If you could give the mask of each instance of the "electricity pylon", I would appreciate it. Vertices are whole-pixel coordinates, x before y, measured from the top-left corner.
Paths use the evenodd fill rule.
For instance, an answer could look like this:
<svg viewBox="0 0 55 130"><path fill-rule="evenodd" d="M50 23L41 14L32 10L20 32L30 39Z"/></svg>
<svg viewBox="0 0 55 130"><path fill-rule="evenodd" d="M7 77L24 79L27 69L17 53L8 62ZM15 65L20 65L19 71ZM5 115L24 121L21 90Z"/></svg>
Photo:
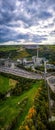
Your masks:
<svg viewBox="0 0 55 130"><path fill-rule="evenodd" d="M52 113L51 115L51 110L50 97L49 86L47 84L46 73L47 75L47 66L46 68L47 61L44 61L44 75L45 83L45 87L47 87L48 95L49 108L49 117L51 118Z"/></svg>

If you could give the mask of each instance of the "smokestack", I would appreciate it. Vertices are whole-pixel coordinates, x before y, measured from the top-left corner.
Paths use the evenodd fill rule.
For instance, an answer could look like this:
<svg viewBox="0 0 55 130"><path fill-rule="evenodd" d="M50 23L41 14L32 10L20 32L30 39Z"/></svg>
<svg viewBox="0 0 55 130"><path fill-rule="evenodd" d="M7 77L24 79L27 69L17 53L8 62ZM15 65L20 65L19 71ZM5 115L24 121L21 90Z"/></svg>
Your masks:
<svg viewBox="0 0 55 130"><path fill-rule="evenodd" d="M38 57L38 48L39 48L37 44L37 59Z"/></svg>

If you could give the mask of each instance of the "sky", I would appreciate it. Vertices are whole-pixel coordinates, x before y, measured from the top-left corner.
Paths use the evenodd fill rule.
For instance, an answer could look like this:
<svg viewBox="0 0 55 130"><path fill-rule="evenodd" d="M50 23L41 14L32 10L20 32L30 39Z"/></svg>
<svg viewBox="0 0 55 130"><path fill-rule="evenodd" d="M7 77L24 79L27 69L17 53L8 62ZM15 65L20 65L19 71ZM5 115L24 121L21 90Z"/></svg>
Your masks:
<svg viewBox="0 0 55 130"><path fill-rule="evenodd" d="M19 44L26 44L24 45L29 44L55 44L55 0L0 0L0 45Z"/></svg>

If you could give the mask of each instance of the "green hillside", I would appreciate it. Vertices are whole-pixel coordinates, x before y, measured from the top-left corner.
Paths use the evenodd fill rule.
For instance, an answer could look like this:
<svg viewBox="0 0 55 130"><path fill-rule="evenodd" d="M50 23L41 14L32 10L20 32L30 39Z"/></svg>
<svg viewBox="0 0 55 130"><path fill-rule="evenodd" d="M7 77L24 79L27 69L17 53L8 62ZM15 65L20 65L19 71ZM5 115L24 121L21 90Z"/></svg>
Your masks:
<svg viewBox="0 0 55 130"><path fill-rule="evenodd" d="M6 77L5 77L1 75L0 76L0 93L4 93L3 94L9 91L9 90L14 88L17 82L16 80Z"/></svg>
<svg viewBox="0 0 55 130"><path fill-rule="evenodd" d="M25 118L27 114L29 109L33 104L34 99L35 95L38 91L38 88L40 88L42 81L36 81L34 84L31 80L31 88L29 90L25 91L19 96L11 96L3 100L0 100L0 128L5 128L5 129L13 125L11 124L14 123L15 120L17 120L15 126L16 127L12 129L16 130L14 129L18 130L18 128L21 124L22 122ZM5 92L6 89L9 89L7 87L9 79L5 77L1 76L3 77L0 76L0 81L2 79L1 85L3 86L1 88L0 86L0 90L3 91L2 88L3 87ZM30 81L28 81L28 84L30 84ZM4 81L6 85L4 87ZM21 77L21 82L23 80Z"/></svg>
<svg viewBox="0 0 55 130"><path fill-rule="evenodd" d="M19 58L30 57L36 55L36 46L35 49L27 49L26 46L21 46L15 45L17 46L0 46L0 58L6 58L10 57L10 58L15 60ZM40 47L39 50L39 57L44 57L48 59L49 59L49 61L54 63L55 65L55 45L51 45L45 46L47 45L43 46L45 45L41 46L38 47Z"/></svg>

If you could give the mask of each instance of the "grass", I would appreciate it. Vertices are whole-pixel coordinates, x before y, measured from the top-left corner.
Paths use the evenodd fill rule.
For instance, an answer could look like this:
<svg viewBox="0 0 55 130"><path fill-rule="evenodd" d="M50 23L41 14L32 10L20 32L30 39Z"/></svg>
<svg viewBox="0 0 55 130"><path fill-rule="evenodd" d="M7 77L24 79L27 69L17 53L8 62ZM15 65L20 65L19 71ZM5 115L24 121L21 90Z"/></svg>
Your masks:
<svg viewBox="0 0 55 130"><path fill-rule="evenodd" d="M11 59L16 60L19 58L22 58L30 56L26 49L23 48L25 47L17 46L1 46L0 49L0 58L6 58L10 57Z"/></svg>
<svg viewBox="0 0 55 130"><path fill-rule="evenodd" d="M41 87L39 85L41 84L41 80L40 82L36 82L32 87L32 89L31 89L27 92L22 95L23 96L27 96L28 97L28 101L21 116L20 116L19 120L16 125L16 128L13 130L18 130L18 129L21 124L21 122L23 122L26 116L27 115L30 108L33 104L34 98L37 92L39 87Z"/></svg>
<svg viewBox="0 0 55 130"><path fill-rule="evenodd" d="M18 128L22 122L25 118L27 114L30 107L32 106L34 97L35 97L36 92L37 94L38 89L40 86L42 81L36 81L36 83L34 83L31 89L25 92L20 96L10 97L5 100L6 101L1 101L0 104L0 112L1 126L0 127L5 127L5 126L10 124L8 123L12 123L11 122L17 115L19 111L20 107L20 105L18 105L18 102L22 101L24 98L25 97L26 97L27 95L28 99L26 106L25 105L24 110L20 117L17 118L20 120L17 120L17 124L16 125L15 130L18 130Z"/></svg>
<svg viewBox="0 0 55 130"><path fill-rule="evenodd" d="M13 58L15 60L19 58L22 58L30 56L28 52L26 50L22 50L19 52L18 50L18 55L14 55L16 56Z"/></svg>
<svg viewBox="0 0 55 130"><path fill-rule="evenodd" d="M5 76L0 75L0 91L1 93L5 93L11 89L11 88L15 87L15 85L17 81L9 78L7 77L3 77Z"/></svg>
<svg viewBox="0 0 55 130"><path fill-rule="evenodd" d="M7 45L9 46L0 46L0 51L4 51L2 52L14 50L19 50L20 46L11 46Z"/></svg>

